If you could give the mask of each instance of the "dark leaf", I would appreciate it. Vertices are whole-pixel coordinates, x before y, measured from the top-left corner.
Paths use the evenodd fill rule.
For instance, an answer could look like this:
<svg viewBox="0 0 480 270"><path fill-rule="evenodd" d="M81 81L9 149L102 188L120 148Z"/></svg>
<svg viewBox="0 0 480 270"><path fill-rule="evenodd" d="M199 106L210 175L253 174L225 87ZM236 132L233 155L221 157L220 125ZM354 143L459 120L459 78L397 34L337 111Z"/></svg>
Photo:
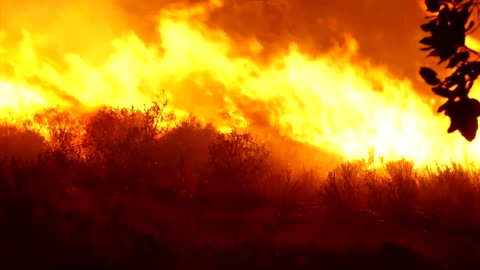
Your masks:
<svg viewBox="0 0 480 270"><path fill-rule="evenodd" d="M439 47L439 54L440 60L438 64L440 64L446 61L452 57L456 52L456 48L451 46L445 46L440 48L442 49L441 52Z"/></svg>
<svg viewBox="0 0 480 270"><path fill-rule="evenodd" d="M471 81L475 81L478 77L480 74L480 63L478 62L471 62L464 66L469 69L467 73L470 78Z"/></svg>
<svg viewBox="0 0 480 270"><path fill-rule="evenodd" d="M429 36L424 38L419 41L420 43L428 46L432 46L435 45L436 41L436 40L433 36Z"/></svg>
<svg viewBox="0 0 480 270"><path fill-rule="evenodd" d="M462 121L461 126L460 124L459 130L463 137L469 141L470 142L471 142L475 139L478 128L478 121L476 117L467 116L463 119L461 119Z"/></svg>
<svg viewBox="0 0 480 270"><path fill-rule="evenodd" d="M472 79L468 81L467 84L466 88L467 90L467 95L469 91L473 86L473 84L475 79Z"/></svg>
<svg viewBox="0 0 480 270"><path fill-rule="evenodd" d="M471 83L473 86L473 82L478 78L479 74L475 72L470 72L472 73L469 73Z"/></svg>
<svg viewBox="0 0 480 270"><path fill-rule="evenodd" d="M436 28L436 24L438 20L436 19L434 19L432 20L427 23L421 25L421 29L426 32L430 32L434 30Z"/></svg>
<svg viewBox="0 0 480 270"><path fill-rule="evenodd" d="M464 62L468 60L469 56L470 55L468 51L465 51L457 53L450 59L449 65L448 63L447 68L452 68L456 66L460 63Z"/></svg>
<svg viewBox="0 0 480 270"><path fill-rule="evenodd" d="M478 100L474 99L468 99L469 104L468 105L467 107L469 112L475 117L479 117L480 115L480 102Z"/></svg>
<svg viewBox="0 0 480 270"><path fill-rule="evenodd" d="M458 131L458 120L456 119L452 119L451 117L451 122L449 127L447 131L447 133L452 133L456 131L457 129Z"/></svg>
<svg viewBox="0 0 480 270"><path fill-rule="evenodd" d="M470 53L467 51L462 51L464 52L460 52L456 54L456 57L460 59L461 62L464 62L468 60L470 56Z"/></svg>
<svg viewBox="0 0 480 270"><path fill-rule="evenodd" d="M427 11L432 12L438 12L441 6L440 1L438 0L425 0L425 4L427 7Z"/></svg>
<svg viewBox="0 0 480 270"><path fill-rule="evenodd" d="M458 84L455 78L455 73L454 75L448 76L445 80L445 85L444 85L446 88L450 89L454 86Z"/></svg>
<svg viewBox="0 0 480 270"><path fill-rule="evenodd" d="M448 63L447 68L452 68L456 66L460 63L460 61L456 56L455 58L456 54L454 57L450 58L449 65Z"/></svg>
<svg viewBox="0 0 480 270"><path fill-rule="evenodd" d="M471 14L471 12L470 8L473 2L470 1L470 2L465 3L460 11L459 13L458 11L459 16L459 20L460 19L462 23L462 27L464 27L468 20Z"/></svg>
<svg viewBox="0 0 480 270"><path fill-rule="evenodd" d="M457 86L457 88L453 91L456 97L466 97L468 93L467 88L466 86L467 82L464 76L458 76L456 77L455 78L455 82Z"/></svg>
<svg viewBox="0 0 480 270"><path fill-rule="evenodd" d="M437 77L437 73L433 70L427 67L421 67L419 73L426 83L433 86L437 85L441 82L440 81Z"/></svg>
<svg viewBox="0 0 480 270"><path fill-rule="evenodd" d="M459 130L464 138L471 142L475 139L478 128L478 122L477 118L480 114L480 103L476 100L467 98L463 98L456 102L449 101L441 106L446 108L445 114L450 117L451 123L447 131L449 133Z"/></svg>
<svg viewBox="0 0 480 270"><path fill-rule="evenodd" d="M438 110L437 111L438 113L443 112L444 112L444 110L446 115L451 109L454 104L453 100L449 99L447 102L440 106Z"/></svg>
<svg viewBox="0 0 480 270"><path fill-rule="evenodd" d="M449 23L451 18L451 14L450 11L451 11L448 5L445 5L439 12L438 17L439 21L439 25L444 26L442 27L448 26Z"/></svg>
<svg viewBox="0 0 480 270"><path fill-rule="evenodd" d="M421 25L421 29L425 32L431 33L431 36L425 37L419 41L423 46L419 49L428 53L427 57L433 56L439 58L439 64L448 61L446 67L453 69L452 73L442 81L438 77L437 73L432 69L425 67L420 68L420 74L426 83L432 86L432 90L434 94L448 99L445 103L438 108L438 112L443 112L449 117L451 122L448 131L450 133L458 130L466 140L471 141L475 139L478 128L478 122L477 118L480 117L480 102L474 99L468 97L469 92L477 78L480 77L480 61L469 61L473 55L477 56L477 53L471 50L465 50L465 43L466 35L475 30L477 25L474 20L470 20L473 10L471 5L476 5L476 1L468 0L424 0L428 10L432 14L425 19L428 19L427 23Z"/></svg>
<svg viewBox="0 0 480 270"><path fill-rule="evenodd" d="M441 87L436 87L432 88L433 92L437 95L447 98L449 98L453 97L453 93L449 90L440 86Z"/></svg>
<svg viewBox="0 0 480 270"><path fill-rule="evenodd" d="M430 52L427 56L428 57L436 56L440 56L440 54L439 50L435 49L434 50Z"/></svg>
<svg viewBox="0 0 480 270"><path fill-rule="evenodd" d="M475 73L480 74L480 62L473 62L468 64L468 69L469 67L471 71Z"/></svg>

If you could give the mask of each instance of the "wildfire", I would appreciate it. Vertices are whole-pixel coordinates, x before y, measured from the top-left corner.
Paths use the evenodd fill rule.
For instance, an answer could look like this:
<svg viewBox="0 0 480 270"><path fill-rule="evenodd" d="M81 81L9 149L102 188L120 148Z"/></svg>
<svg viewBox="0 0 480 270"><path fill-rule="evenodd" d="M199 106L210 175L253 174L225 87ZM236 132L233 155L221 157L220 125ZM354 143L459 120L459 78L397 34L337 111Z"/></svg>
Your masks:
<svg viewBox="0 0 480 270"><path fill-rule="evenodd" d="M216 3L162 10L158 17L159 43L148 45L132 32L124 34L112 40L110 44L98 44L102 50L111 45L111 50L103 61L92 63L79 54L64 52L46 53L43 47L55 52L55 35L49 36L49 43L43 39L42 48L36 48L35 33L24 29L21 41L12 42L7 31L0 32L0 105L2 116L12 111L17 114L33 112L41 107L59 105L78 113L90 111L103 105L140 107L151 102L162 88L169 94L171 109L177 113L190 112L223 128L226 124L222 112L236 113L239 122L276 127L298 141L309 143L338 153L349 159L365 157L371 147L385 159L410 158L418 165L454 160L459 162L480 160L480 142L467 143L460 135L447 135L448 119L435 113L432 104L415 92L410 81L397 79L385 69L352 61L359 45L354 39L348 39L345 46L339 46L320 57L311 57L292 43L286 53L279 54L266 64L255 57L263 51L262 44L252 38L241 43L235 42L221 30L208 28L203 22L205 14L222 3ZM241 57L232 52L241 48L251 56Z"/></svg>

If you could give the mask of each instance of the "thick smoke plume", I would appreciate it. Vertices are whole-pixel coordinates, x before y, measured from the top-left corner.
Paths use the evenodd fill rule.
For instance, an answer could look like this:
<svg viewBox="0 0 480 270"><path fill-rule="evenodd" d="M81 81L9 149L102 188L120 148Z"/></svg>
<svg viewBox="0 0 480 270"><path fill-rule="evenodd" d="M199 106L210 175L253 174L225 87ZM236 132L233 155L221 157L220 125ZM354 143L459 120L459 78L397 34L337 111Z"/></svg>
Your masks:
<svg viewBox="0 0 480 270"><path fill-rule="evenodd" d="M326 1L294 0L251 0L245 1L225 0L218 7L210 9L207 22L210 27L223 30L232 38L241 42L248 38L256 38L261 42L264 48L261 55L266 59L287 48L289 43L294 42L300 44L301 49L314 55L324 53L332 46L343 42L346 34L359 41L359 57L364 60L369 60L374 64L384 65L395 75L417 81L417 65L425 58L418 50L419 27L424 15L418 1L348 0ZM206 0L177 1L171 0L153 1L107 0L92 1L86 0L61 1L47 0L41 2L30 0L5 0L0 3L0 27L11 31L10 37L22 29L27 29L34 34L33 39L38 47L51 48L50 43L55 43L56 47L88 57L91 61L100 60L111 51L110 40L122 33L133 31L146 42L158 42L158 36L155 17L162 10L180 7L209 4ZM57 38L51 41L52 34Z"/></svg>

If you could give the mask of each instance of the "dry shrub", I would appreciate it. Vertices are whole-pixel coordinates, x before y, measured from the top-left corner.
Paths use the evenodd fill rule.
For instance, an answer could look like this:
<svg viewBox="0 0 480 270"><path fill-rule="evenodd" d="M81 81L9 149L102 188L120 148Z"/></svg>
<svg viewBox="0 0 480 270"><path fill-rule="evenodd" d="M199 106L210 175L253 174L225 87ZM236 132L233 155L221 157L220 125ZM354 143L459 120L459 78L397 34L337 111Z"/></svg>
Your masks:
<svg viewBox="0 0 480 270"><path fill-rule="evenodd" d="M365 170L365 163L361 161L350 161L342 164L332 171L328 173L327 179L325 181L320 195L322 200L328 205L333 206L340 209L358 207L358 203L361 198L360 194L360 190L362 182L362 174Z"/></svg>
<svg viewBox="0 0 480 270"><path fill-rule="evenodd" d="M149 106L145 106L142 110L134 108L122 108L104 107L91 116L84 126L85 131L82 137L81 146L84 152L85 162L92 175L87 176L89 180L100 179L104 190L111 189L129 190L139 192L146 192L149 186L147 183L159 174L154 172L155 152L158 148L158 140L167 129L167 124L174 120L173 116L165 111L166 101L156 102Z"/></svg>
<svg viewBox="0 0 480 270"><path fill-rule="evenodd" d="M141 148L141 144L147 140L152 138L151 134L148 134L142 125L143 116L140 111L133 108L129 109L121 108L123 109L106 107L96 113L89 121L86 125L86 134L83 140L83 146L88 152L89 158L94 160L107 162L112 165L125 162L125 158L132 158L136 154L137 150L146 150Z"/></svg>
<svg viewBox="0 0 480 270"><path fill-rule="evenodd" d="M216 189L217 191L226 195L236 193L245 195L249 192L251 196L255 196L252 191L258 190L256 187L265 180L269 172L269 153L264 144L258 143L250 133L239 133L234 129L231 133L219 134L215 140L210 146L209 153L210 154L207 171L207 176L205 183L209 190Z"/></svg>
<svg viewBox="0 0 480 270"><path fill-rule="evenodd" d="M164 131L162 125L173 120L173 116L164 112L163 104L158 103L154 103L149 107L145 107L143 111L133 107L129 109L123 108L104 107L91 117L85 127L86 134L84 136L82 145L86 150L90 159L105 162L114 166L124 166L133 161L143 161L144 157L142 155L149 152L150 148L154 142Z"/></svg>
<svg viewBox="0 0 480 270"><path fill-rule="evenodd" d="M374 212L381 212L385 214L402 218L416 210L418 206L418 181L414 173L412 161L402 160L387 162L380 168L373 168L369 167L369 163L364 160L345 162L329 173L327 178L324 183L321 193L321 199L326 205L339 210L366 210Z"/></svg>
<svg viewBox="0 0 480 270"><path fill-rule="evenodd" d="M412 228L458 235L477 235L474 228L480 225L480 196L479 171L473 166L468 170L458 164L439 166L435 169L423 168L415 169L412 162L403 159L396 161L388 162L379 168L371 168L363 161L349 162L342 164L330 173L322 185L320 196L322 202L335 213L340 212L349 213L353 211L374 214L378 219L396 223Z"/></svg>
<svg viewBox="0 0 480 270"><path fill-rule="evenodd" d="M45 139L41 135L34 131L20 128L10 125L2 125L0 128L0 160L9 160L13 157L18 161L24 161L31 162L36 161L38 156L43 150L45 146Z"/></svg>
<svg viewBox="0 0 480 270"><path fill-rule="evenodd" d="M387 195L387 202L390 207L393 207L392 212L397 212L396 215L408 214L404 212L412 212L417 205L418 201L418 187L413 168L414 165L412 161L401 159L402 160L387 162L385 165L385 169L389 177L387 181L385 181L386 188L385 192ZM398 213L399 211L403 213Z"/></svg>
<svg viewBox="0 0 480 270"><path fill-rule="evenodd" d="M420 181L420 197L422 210L432 221L436 223L434 226L448 227L452 228L466 224L480 225L480 186L478 180L480 173L477 169L468 170L460 165L455 163L449 165L439 166L435 169L429 169Z"/></svg>
<svg viewBox="0 0 480 270"><path fill-rule="evenodd" d="M273 160L266 145L258 141L249 133L218 133L213 126L203 124L192 116L169 126L173 119L164 111L164 103L142 109L102 108L85 124L63 111L49 108L32 119L43 128L38 131L48 135L49 141L44 145L43 137L33 131L12 126L0 126L0 156L5 161L0 168L0 218L10 221L18 236L36 226L49 237L94 249L115 249L119 252L133 252L138 246L147 245L138 239L146 235L152 239L189 239L190 234L202 231L202 221L228 226L256 223L251 229L263 234L263 226L300 223L327 222L344 221L352 227L361 227L368 222L374 230L393 223L399 227L417 230L435 231L442 235L460 235L465 239L480 235L475 232L480 224L480 170L468 170L456 164L437 168L420 175L411 162L406 160L382 163L380 167L372 167L373 162L361 160L346 162L338 166L324 179L313 170L304 167L304 162L291 162L295 152L278 149ZM44 164L56 163L56 166L33 164L21 166L14 160L36 161L37 155L43 151ZM61 154L69 163L67 170L52 153ZM306 157L317 156L317 152L300 149L297 154L308 153ZM252 212L258 211L253 223L249 221ZM16 223L31 224L16 230ZM288 141L281 141L274 146L280 147ZM250 207L241 216L242 207ZM217 210L219 205L230 208ZM233 225L224 225L231 220Z"/></svg>
<svg viewBox="0 0 480 270"><path fill-rule="evenodd" d="M81 140L83 133L83 124L78 118L73 116L65 110L62 110L58 108L47 108L42 111L37 113L33 117L33 127L42 134L45 134L47 141L47 146L43 153L44 157L56 166L65 168L70 165L72 160L78 160L82 157Z"/></svg>
<svg viewBox="0 0 480 270"><path fill-rule="evenodd" d="M318 199L318 193L324 176L312 169L294 170L288 167L281 168L273 167L269 171L265 181L260 181L254 186L258 189L254 192L257 194L261 194L265 200L277 206L284 205L315 204Z"/></svg>
<svg viewBox="0 0 480 270"><path fill-rule="evenodd" d="M209 157L209 146L214 140L218 133L212 125L204 125L197 119L193 117L189 117L180 122L174 127L167 131L158 141L158 146L154 153L154 170L161 173L160 177L164 180L172 180L182 187L187 189L191 192L195 191L197 182L200 175L207 165Z"/></svg>

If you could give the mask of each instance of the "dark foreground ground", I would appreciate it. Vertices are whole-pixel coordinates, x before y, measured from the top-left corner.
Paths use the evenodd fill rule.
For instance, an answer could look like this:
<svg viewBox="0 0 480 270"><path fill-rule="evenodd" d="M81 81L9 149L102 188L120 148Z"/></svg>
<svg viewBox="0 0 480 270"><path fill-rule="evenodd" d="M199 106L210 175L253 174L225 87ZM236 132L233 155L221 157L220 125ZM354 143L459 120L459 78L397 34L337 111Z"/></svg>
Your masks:
<svg viewBox="0 0 480 270"><path fill-rule="evenodd" d="M2 225L2 264L10 266L3 269L88 269L92 268L99 269L359 269L439 269L466 269L478 265L475 260L473 240L466 243L449 242L447 237L405 227L401 224L389 223L367 213L329 214L314 206L299 206L286 209L281 207L263 206L240 207L222 202L208 202L169 200L155 205L155 210L148 209L156 214L155 224L129 224L125 221L112 219L104 221L102 229L91 218L75 213L51 213L41 217L26 217L11 213ZM134 205L131 215L142 216L145 205ZM28 211L18 207L16 211ZM446 268L446 262L452 267Z"/></svg>
<svg viewBox="0 0 480 270"><path fill-rule="evenodd" d="M178 123L175 127L161 130L151 128L150 114L124 110L104 109L80 127L67 115L51 110L35 120L45 124L51 137L46 143L36 132L7 126L1 128L0 197L0 269L418 269L480 269L480 207L479 171L473 167L469 172L454 164L421 173L413 169L413 163L404 160L386 163L375 169L367 161L344 162L326 177L310 169L294 170L278 159L281 154L270 151L250 135L236 132L220 135L211 127L202 125L191 119Z"/></svg>

